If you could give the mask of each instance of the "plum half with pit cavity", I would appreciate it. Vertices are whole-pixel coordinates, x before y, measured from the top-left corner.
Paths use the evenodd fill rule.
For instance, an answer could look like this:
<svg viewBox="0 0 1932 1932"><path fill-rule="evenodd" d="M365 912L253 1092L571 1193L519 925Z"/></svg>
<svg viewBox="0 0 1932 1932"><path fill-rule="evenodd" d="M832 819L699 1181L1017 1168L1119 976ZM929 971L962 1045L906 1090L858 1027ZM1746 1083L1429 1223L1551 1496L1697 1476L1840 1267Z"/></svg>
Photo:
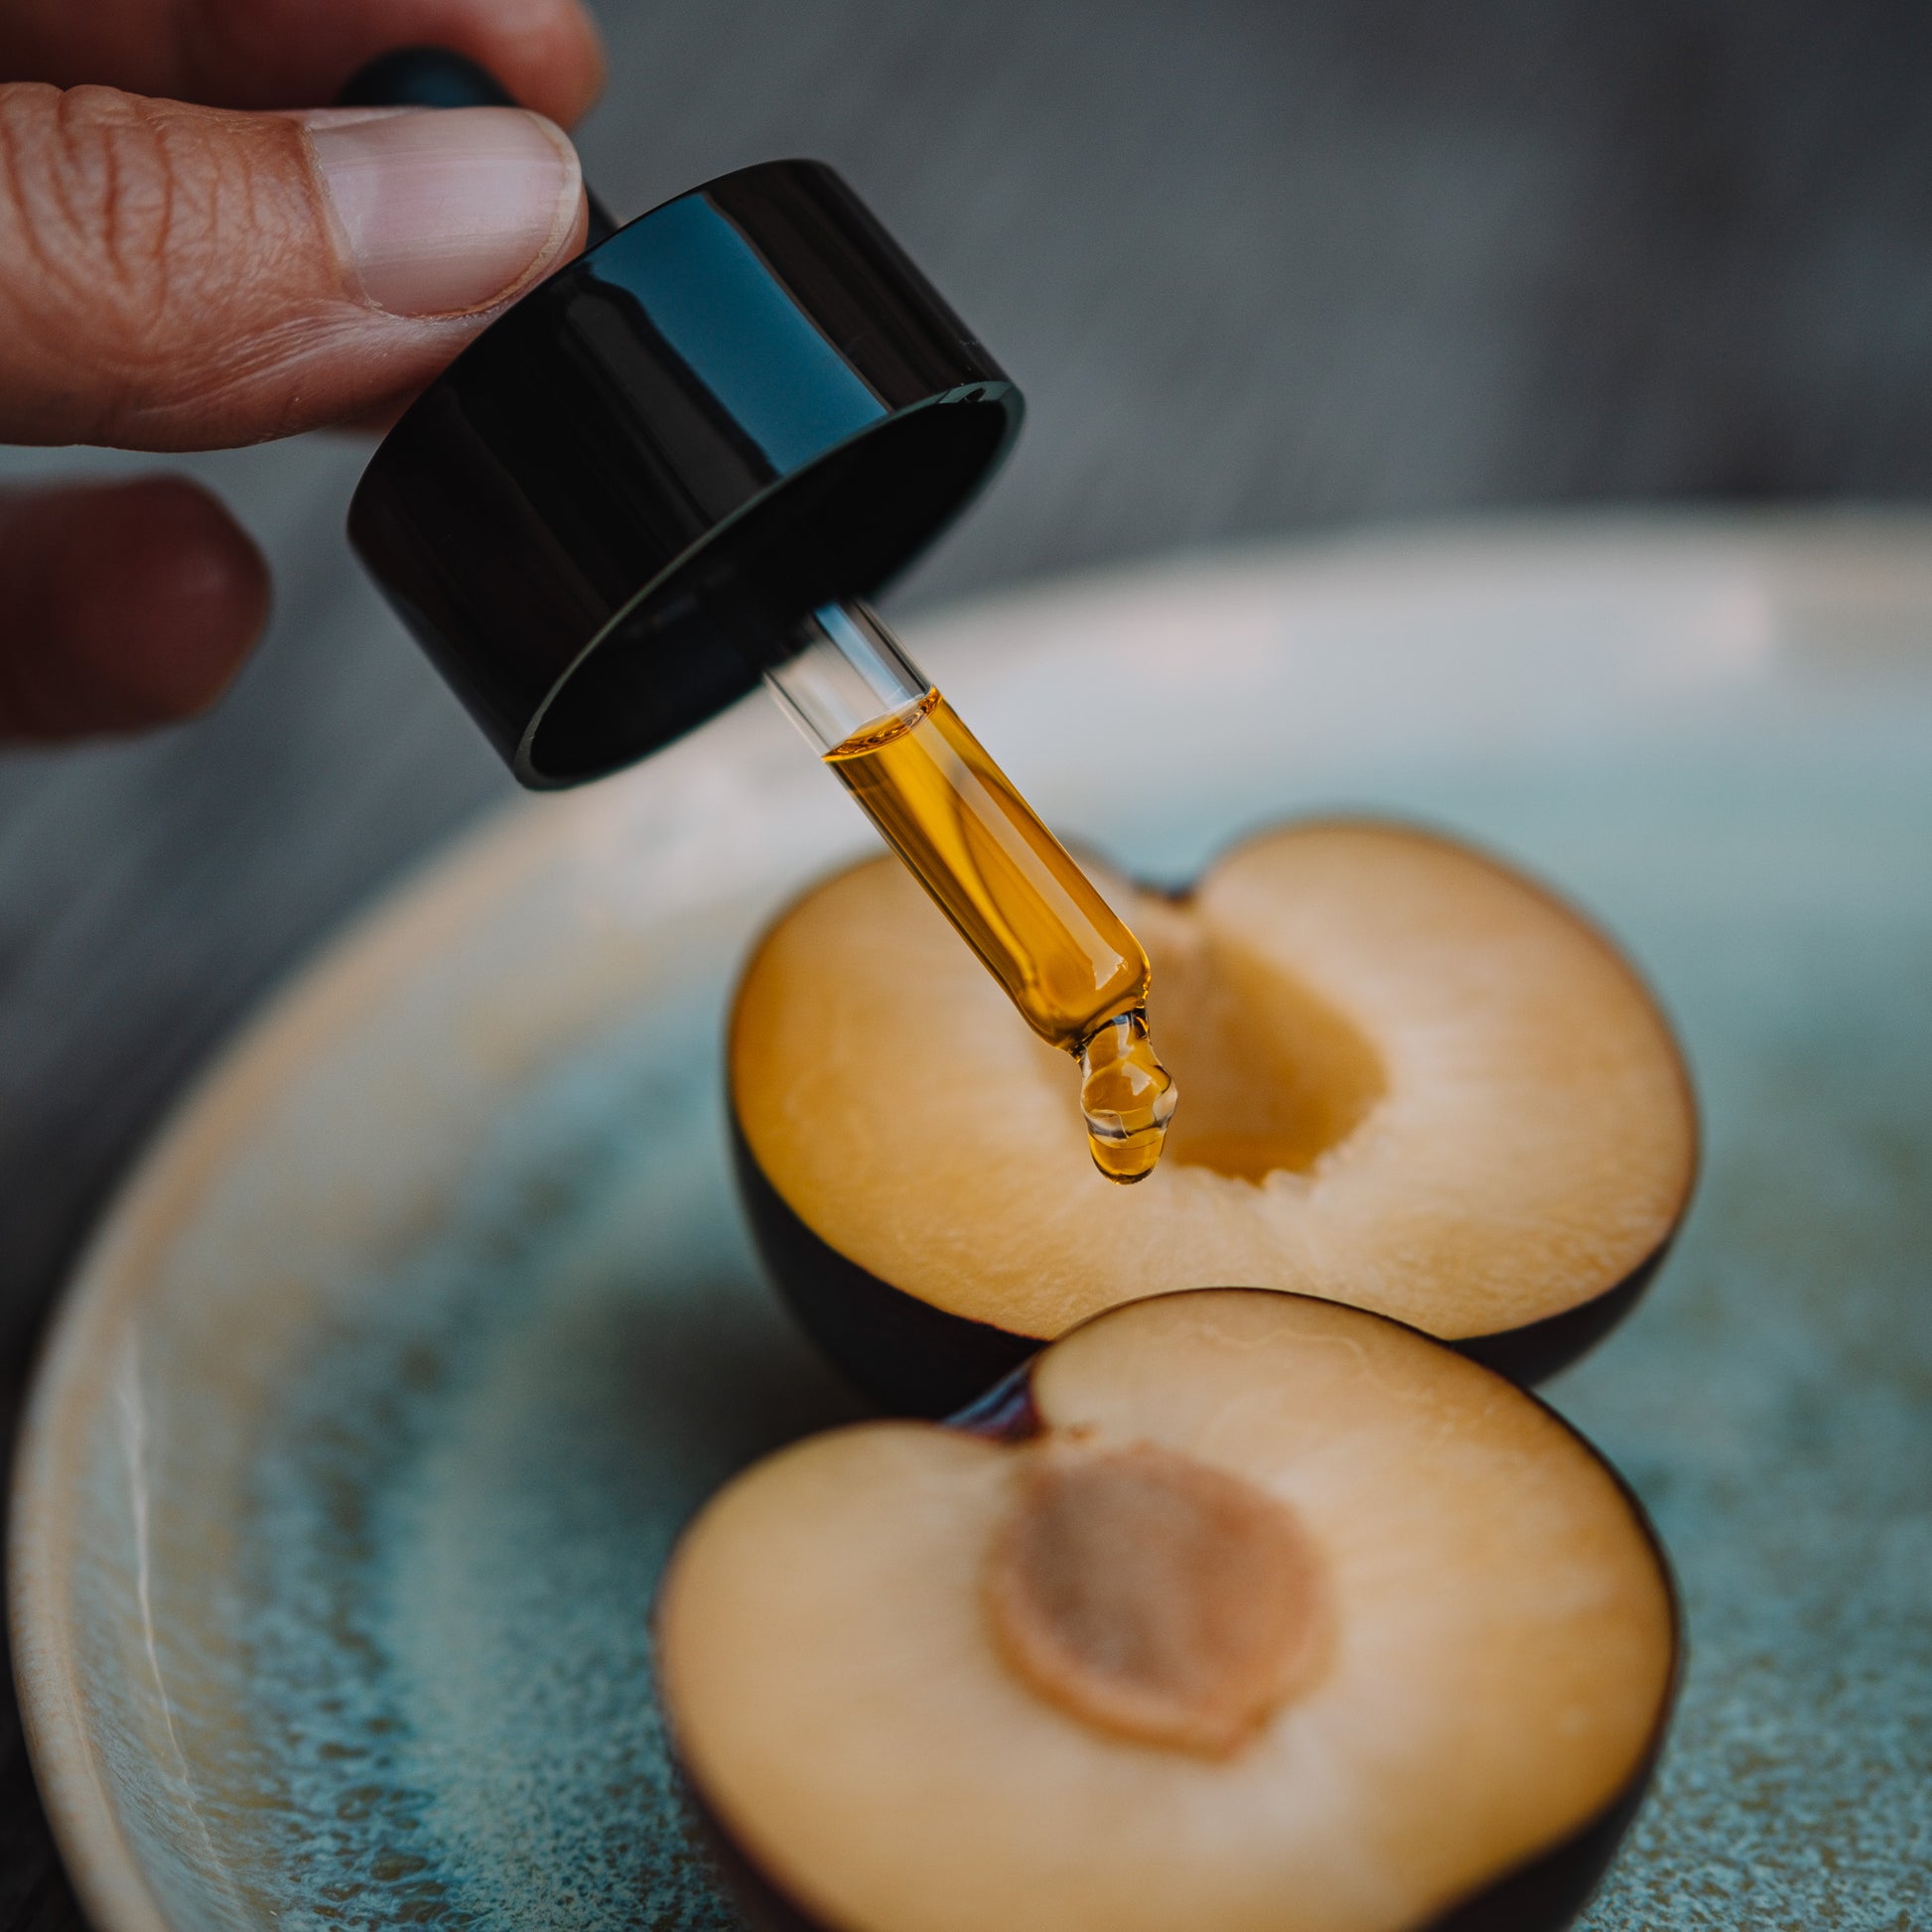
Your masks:
<svg viewBox="0 0 1932 1932"><path fill-rule="evenodd" d="M1542 1404L1500 1376L1400 1323L1324 1301L1253 1290L1199 1290L1122 1306L1072 1330L990 1402L953 1425L880 1421L785 1449L735 1480L701 1514L673 1554L658 1603L658 1675L680 1766L760 1922L851 1932L1548 1932L1573 1918L1605 1866L1651 1775L1677 1681L1678 1622L1668 1569L1639 1506L1595 1450Z"/></svg>
<svg viewBox="0 0 1932 1932"><path fill-rule="evenodd" d="M1568 1362L1629 1309L1664 1253L1689 1201L1698 1157L1695 1109L1683 1057L1654 1000L1619 950L1582 915L1518 873L1446 837L1385 823L1315 822L1265 831L1222 856L1185 897L1160 897L1095 874L1153 960L1150 1020L1180 1098L1161 1167L1129 1191L1098 1179L1068 1101L1065 1058L1035 1039L900 866L884 857L827 880L791 905L764 935L741 981L730 1033L730 1099L741 1186L763 1258L807 1328L856 1382L892 1409L942 1416L1076 1322L1120 1302L1184 1285L1237 1282L1341 1300L1406 1320L1524 1380Z"/></svg>

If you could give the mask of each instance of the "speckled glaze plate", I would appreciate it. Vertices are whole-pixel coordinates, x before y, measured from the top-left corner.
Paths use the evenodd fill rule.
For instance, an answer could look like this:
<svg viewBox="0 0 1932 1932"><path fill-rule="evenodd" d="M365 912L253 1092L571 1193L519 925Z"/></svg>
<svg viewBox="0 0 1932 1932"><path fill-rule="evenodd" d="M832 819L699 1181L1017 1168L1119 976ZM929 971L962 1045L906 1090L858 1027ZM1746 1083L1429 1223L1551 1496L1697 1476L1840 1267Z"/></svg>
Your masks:
<svg viewBox="0 0 1932 1932"><path fill-rule="evenodd" d="M16 1470L12 1630L37 1772L77 1884L100 1932L347 1926L714 1929L736 1920L679 1835L650 1684L646 1608L667 1543L701 1496L752 1454L850 1411L761 1286L732 1205L720 1112L720 1014L737 959L773 904L869 834L760 700L618 781L511 810L407 887L337 944L239 1039L162 1134L76 1273L42 1370ZM1601 1932L1703 1927L1906 1928L1932 1917L1932 520L1787 518L1741 522L1562 521L1287 550L1089 579L912 626L915 650L1053 820L1152 877L1183 878L1240 828L1316 805L1418 813L1492 843L1583 898L1637 950L1686 1033L1708 1110L1709 1166L1687 1238L1639 1313L1552 1393L1632 1477L1677 1558L1692 1637L1689 1683L1660 1786L1587 1922Z"/></svg>

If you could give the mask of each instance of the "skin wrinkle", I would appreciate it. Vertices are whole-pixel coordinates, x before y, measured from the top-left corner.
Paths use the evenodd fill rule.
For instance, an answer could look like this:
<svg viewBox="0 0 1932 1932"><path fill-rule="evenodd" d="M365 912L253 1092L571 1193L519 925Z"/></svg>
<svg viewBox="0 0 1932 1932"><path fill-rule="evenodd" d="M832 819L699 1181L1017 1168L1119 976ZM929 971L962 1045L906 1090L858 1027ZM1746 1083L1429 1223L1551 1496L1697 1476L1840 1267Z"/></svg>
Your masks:
<svg viewBox="0 0 1932 1932"><path fill-rule="evenodd" d="M93 221L99 260L120 291L124 313L132 315L138 304L150 313L169 314L173 308L173 276L170 265L176 238L183 177L171 164L162 130L141 106L131 104L120 112L116 128L74 127L84 109L71 91L61 98L58 118L73 152L94 160ZM141 140L145 164L129 169L123 165L130 136ZM84 231L87 211L84 203L73 225Z"/></svg>
<svg viewBox="0 0 1932 1932"><path fill-rule="evenodd" d="M256 334L237 347L220 380L196 392L138 412L139 436L177 448L174 426L191 427L202 415L241 401L257 390L265 377L274 377L286 391L278 416L262 424L249 442L273 441L311 427L312 413L304 407L304 373L320 361L326 363L341 345L362 334L365 325L363 312L345 303L341 314L298 318Z"/></svg>
<svg viewBox="0 0 1932 1932"><path fill-rule="evenodd" d="M31 144L23 139L16 115L10 111L16 91L11 87L0 90L0 186L4 186L4 196L0 198L0 240L10 255L17 251L27 264L45 274L52 270L39 224L21 218L30 207L31 195L25 154ZM11 276L0 288L0 297L19 283Z"/></svg>
<svg viewBox="0 0 1932 1932"><path fill-rule="evenodd" d="M12 157L6 217L9 256L26 256L38 268L38 302L16 319L16 345L23 335L40 349L41 358L57 364L93 358L102 369L111 396L132 370L155 364L171 351L166 269L140 268L141 246L130 247L130 184L118 165L117 144L140 131L140 123L120 111L120 97L95 88L67 93L32 85L0 91L0 119ZM21 157L32 152L41 159L48 191L38 193ZM28 387L35 371L9 367L10 387ZM174 216L164 190L159 198L161 220L172 229ZM134 320L144 312L165 326L150 332ZM160 155L150 141L150 172L159 172ZM102 411L104 429L116 412L110 399Z"/></svg>
<svg viewBox="0 0 1932 1932"><path fill-rule="evenodd" d="M157 176L147 197L123 189L122 149L113 140L104 144L104 163L107 175L102 212L103 245L113 259L142 262L147 274L134 269L129 276L130 291L138 291L145 280L162 313L173 312L176 264L200 243L219 232L218 209L209 205L219 196L221 175L217 171L205 179L174 167L164 132L153 129ZM182 245L183 206L200 198L206 198L196 211L200 217Z"/></svg>
<svg viewBox="0 0 1932 1932"><path fill-rule="evenodd" d="M247 444L368 412L371 392L385 405L409 393L484 324L496 308L447 317L394 318L370 303L340 259L313 177L306 130L290 116L223 116L219 140L196 111L89 88L95 96L62 132L63 207L57 218L27 181L0 206L0 260L33 258L42 271L0 291L0 310L13 324L0 338L0 419L15 442L89 442L158 449ZM89 139L115 140L132 124L150 161L129 165L157 178L210 172L224 194L235 194L259 245L246 247L210 193L175 200L174 244L165 261L143 275L121 234L131 233L134 191L124 180L114 210L102 207L107 170ZM33 84L0 88L0 127L16 182L49 115L69 109L57 90ZM527 286L571 239L573 216L561 211L555 235L503 301ZM317 348L336 350L334 376L296 386L286 360L300 355L311 378L325 366ZM85 396L71 388L68 372L77 365L90 370ZM91 258L111 251L115 272L91 272ZM20 282L38 284L32 309L20 301ZM218 168L207 169L198 142L214 147ZM238 260L244 272L223 280L217 270ZM223 244L218 261L207 241L218 233Z"/></svg>
<svg viewBox="0 0 1932 1932"><path fill-rule="evenodd" d="M311 426L296 410L301 387L239 436L221 436L221 426L249 412L295 357L312 364L320 350L351 351L371 313L359 292L348 289L311 189L305 134L292 120L250 119L246 147L210 140L197 115L102 88L60 90L29 83L0 90L0 255L31 266L0 298L10 325L0 345L0 385L15 398L13 435L53 440L109 443L253 441ZM59 372L90 363L95 376L76 423L51 431L81 400ZM258 145L280 150L281 169L248 166ZM285 314L257 327L250 314L278 296ZM211 337L231 345L218 360L197 351ZM184 435L202 416L215 434ZM18 292L30 280L38 292L31 308ZM314 265L327 263L334 286L323 286ZM238 259L244 272L223 277L221 267ZM261 240L252 250L235 240L251 233Z"/></svg>

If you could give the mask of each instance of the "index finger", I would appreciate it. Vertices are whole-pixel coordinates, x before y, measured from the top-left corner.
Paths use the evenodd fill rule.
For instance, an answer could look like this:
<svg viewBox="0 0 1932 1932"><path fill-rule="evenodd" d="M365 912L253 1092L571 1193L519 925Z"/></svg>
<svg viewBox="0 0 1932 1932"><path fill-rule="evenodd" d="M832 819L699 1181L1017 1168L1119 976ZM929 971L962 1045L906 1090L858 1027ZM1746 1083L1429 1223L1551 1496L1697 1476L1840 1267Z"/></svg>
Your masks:
<svg viewBox="0 0 1932 1932"><path fill-rule="evenodd" d="M238 108L308 107L329 102L355 69L379 54L407 46L440 45L471 57L495 74L518 102L568 126L587 109L603 82L604 63L600 39L580 0L0 0L0 79L43 80L67 87L94 81L137 93Z"/></svg>

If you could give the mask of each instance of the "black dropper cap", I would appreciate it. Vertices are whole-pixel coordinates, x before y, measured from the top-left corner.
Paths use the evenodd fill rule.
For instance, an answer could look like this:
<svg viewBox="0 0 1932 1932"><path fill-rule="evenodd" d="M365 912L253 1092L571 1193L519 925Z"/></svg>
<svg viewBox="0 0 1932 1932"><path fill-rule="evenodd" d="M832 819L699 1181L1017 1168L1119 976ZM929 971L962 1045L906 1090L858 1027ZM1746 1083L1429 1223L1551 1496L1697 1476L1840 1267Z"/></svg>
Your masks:
<svg viewBox="0 0 1932 1932"><path fill-rule="evenodd" d="M525 785L551 788L595 777L643 756L726 707L789 650L792 627L816 606L876 594L963 508L1011 447L1022 417L1020 392L843 181L821 163L782 160L735 171L662 206L607 236L531 291L466 348L411 406L373 455L349 508L349 539L393 606ZM473 64L435 50L410 50L363 70L342 97L347 103L500 104L506 96Z"/></svg>

